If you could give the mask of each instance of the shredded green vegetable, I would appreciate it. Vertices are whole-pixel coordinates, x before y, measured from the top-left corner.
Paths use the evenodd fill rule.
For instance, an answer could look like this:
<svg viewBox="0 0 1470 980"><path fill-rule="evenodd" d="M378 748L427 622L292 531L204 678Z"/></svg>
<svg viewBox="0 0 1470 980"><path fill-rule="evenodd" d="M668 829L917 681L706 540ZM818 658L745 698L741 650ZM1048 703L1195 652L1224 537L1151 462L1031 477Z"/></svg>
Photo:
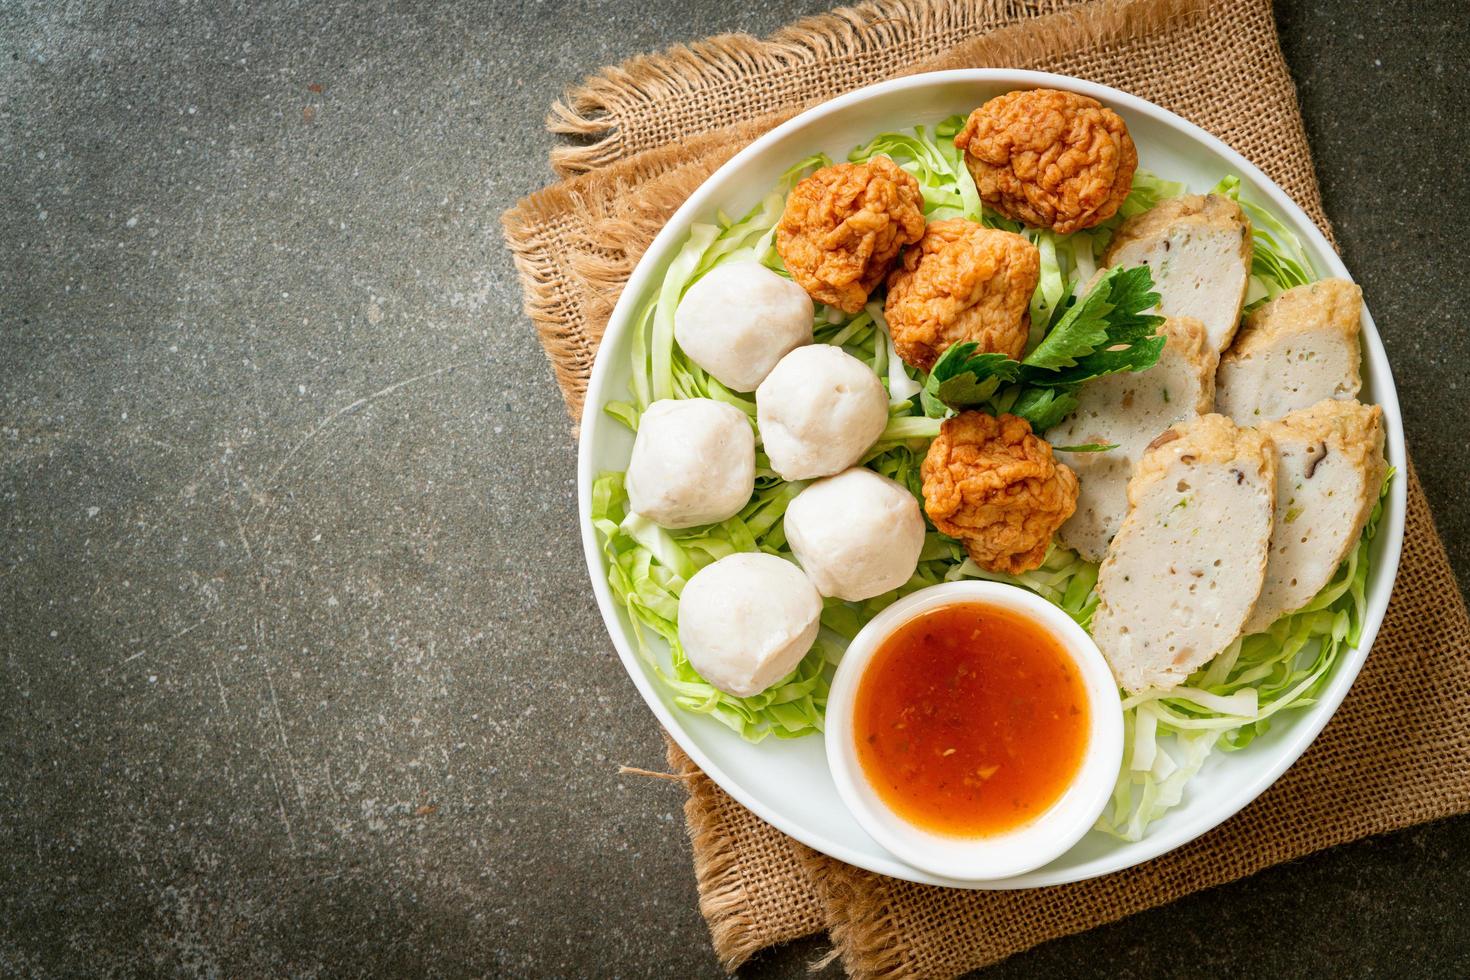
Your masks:
<svg viewBox="0 0 1470 980"><path fill-rule="evenodd" d="M1251 222L1253 247L1251 275L1245 305L1248 311L1292 287L1313 281L1315 277L1311 264L1298 237L1272 213L1242 197L1240 178L1234 175L1226 175L1210 193L1225 195L1238 203Z"/></svg>
<svg viewBox="0 0 1470 980"><path fill-rule="evenodd" d="M788 738L820 731L830 679L826 654L837 652L824 636L790 675L760 694L742 699L727 694L705 682L689 664L678 639L677 618L678 598L684 585L700 566L740 551L773 550L784 542L779 523L787 505L801 487L780 482L758 490L740 514L718 525L672 533L628 512L622 474L599 475L593 487L593 521L603 539L610 587L628 614L639 653L661 683L670 690L675 704L684 710L708 715L754 743L769 735ZM663 667L647 639L649 631L664 639L671 652L669 669Z"/></svg>
<svg viewBox="0 0 1470 980"><path fill-rule="evenodd" d="M959 543L930 529L916 572L902 588L863 602L825 601L817 644L790 675L755 697L735 698L706 683L689 664L678 640L677 609L682 587L699 568L735 552L762 551L791 559L782 521L787 506L806 484L782 482L758 448L756 491L742 512L720 524L671 532L629 512L621 473L600 474L593 487L593 521L603 541L610 587L632 623L638 652L678 708L707 715L749 740L801 737L821 730L832 668L862 626L900 596L930 585L972 577L1024 586L1059 606L1086 629L1096 609L1098 566L1055 546L1040 568L1017 576L987 572L968 558ZM1306 608L1275 623L1267 632L1241 638L1180 688L1131 696L1125 703L1126 754L1112 803L1097 829L1133 841L1181 799L1186 784L1214 750L1236 751L1268 731L1276 713L1314 703L1343 650L1357 644L1363 624L1369 545L1381 515L1381 499L1360 543L1327 588ZM1031 303L1032 332L1025 356L1046 359L1059 340L1037 353L1052 330L1065 322L1074 333L1088 325L1078 305L1112 236L1122 221L1186 191L1185 185L1139 171L1118 215L1095 228L1065 236L1020 226L986 210L953 138L964 122L958 115L935 126L882 134L848 154L853 163L885 154L919 181L928 221L959 217L1025 234L1041 251L1041 278ZM603 409L635 432L643 409L659 398L711 397L742 409L758 432L753 395L731 392L684 356L673 339L673 314L686 290L712 268L730 261L753 261L787 274L774 245L775 228L792 185L829 159L817 154L792 167L765 198L742 217L694 225L656 290L639 308L632 335L629 400L608 403ZM896 355L880 297L853 316L818 304L814 340L838 346L871 366L890 394L890 423L861 463L906 487L922 502L920 463L941 422L947 410L937 394L988 383L981 370L941 384L911 370ZM1213 189L1242 203L1255 232L1250 299L1256 303L1316 277L1301 243L1275 215L1241 198L1239 178L1230 176ZM1026 389L1014 384L991 393L994 410L1059 420L1075 404L1065 387ZM1086 358L1069 353L1058 365Z"/></svg>
<svg viewBox="0 0 1470 980"><path fill-rule="evenodd" d="M862 605L828 602L817 644L792 674L755 697L740 698L721 692L701 679L685 658L677 637L677 603L684 584L700 567L734 552L760 550L790 558L781 521L786 505L806 484L781 482L758 451L756 492L742 513L716 526L671 532L628 512L621 474L602 474L594 487L593 521L604 541L611 589L632 622L639 652L680 708L708 715L753 742L771 735L789 738L820 731L832 664L858 627L899 594L941 581L945 563L931 557L902 590ZM672 260L657 293L639 310L632 343L630 401L609 402L603 409L635 432L643 409L660 398L712 397L742 409L755 425L754 396L730 391L684 356L673 339L673 314L686 290L709 270L725 262L754 260L785 273L773 244L775 227L793 183L829 160L820 154L803 161L786 173L775 190L738 221L720 215L717 223L693 225L688 240ZM920 493L918 462L940 423L916 409L919 384L897 356L878 301L853 317L818 305L814 330L815 341L836 345L873 367L891 394L891 421L864 463ZM671 651L667 668L649 643L648 632L664 639ZM959 545L925 549L952 558Z"/></svg>
<svg viewBox="0 0 1470 980"><path fill-rule="evenodd" d="M985 214L977 187L964 162L962 151L954 144L954 137L964 126L964 116L954 115L929 130L920 125L910 132L893 132L881 134L868 144L856 148L848 155L849 162L862 163L881 155L887 157L917 179L924 199L926 221L935 221L959 216L980 222Z"/></svg>

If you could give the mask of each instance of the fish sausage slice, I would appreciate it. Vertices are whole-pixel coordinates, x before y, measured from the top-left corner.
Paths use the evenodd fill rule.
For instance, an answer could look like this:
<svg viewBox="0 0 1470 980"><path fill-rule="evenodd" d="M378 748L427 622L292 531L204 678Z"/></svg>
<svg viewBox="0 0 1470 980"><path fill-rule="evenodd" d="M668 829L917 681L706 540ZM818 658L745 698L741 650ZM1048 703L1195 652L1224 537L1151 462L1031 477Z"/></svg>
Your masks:
<svg viewBox="0 0 1470 980"><path fill-rule="evenodd" d="M1359 331L1362 306L1360 287L1346 280L1329 279L1289 289L1250 314L1230 349L1222 356L1217 378L1217 409L1242 425L1257 425L1329 398L1354 400L1361 389Z"/></svg>
<svg viewBox="0 0 1470 980"><path fill-rule="evenodd" d="M1280 617L1304 607L1326 586L1358 540L1377 500L1386 470L1382 408L1351 401L1328 399L1260 427L1276 447L1277 479L1275 519L1264 586L1245 628L1247 633L1264 631Z"/></svg>
<svg viewBox="0 0 1470 980"><path fill-rule="evenodd" d="M1100 600L1092 625L1093 637L1108 660L1120 686L1132 693L1149 687L1174 688L1236 639L1259 596L1264 579L1275 496L1275 457L1268 439L1256 430L1239 427L1222 415L1209 414L1175 425L1160 435L1146 452L1128 486L1129 511L1100 568L1097 590Z"/></svg>
<svg viewBox="0 0 1470 980"><path fill-rule="evenodd" d="M1239 204L1222 195L1189 195L1165 200L1152 209L1125 221L1104 254L1104 265L1129 267L1145 264L1151 268L1163 316L1194 317L1204 324L1211 349L1217 353L1227 348L1237 329L1248 284L1252 252L1251 226Z"/></svg>
<svg viewBox="0 0 1470 980"><path fill-rule="evenodd" d="M1168 340L1156 365L1141 373L1118 373L1093 380L1080 390L1078 408L1067 420L1047 432L1046 439L1055 446L1094 444L1118 446L1105 452L1056 453L1078 475L1080 487L1075 513L1058 531L1061 542L1091 561L1101 561L1127 513L1127 483L1149 443L1171 424L1213 410L1217 355L1208 345L1203 324L1193 318L1169 318L1161 330Z"/></svg>

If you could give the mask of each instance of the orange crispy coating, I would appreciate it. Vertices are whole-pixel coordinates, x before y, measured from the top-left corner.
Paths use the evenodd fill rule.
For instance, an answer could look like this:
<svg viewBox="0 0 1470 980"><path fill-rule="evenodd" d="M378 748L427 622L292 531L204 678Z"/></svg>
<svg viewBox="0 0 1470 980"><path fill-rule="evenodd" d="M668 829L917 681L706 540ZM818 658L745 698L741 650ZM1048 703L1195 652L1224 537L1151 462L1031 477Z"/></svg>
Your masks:
<svg viewBox="0 0 1470 980"><path fill-rule="evenodd" d="M1018 234L987 228L961 217L931 223L915 247L905 250L902 263L889 278L885 312L898 354L910 365L928 371L948 346L961 341L976 341L979 353L1001 353L1018 360L1024 349L1029 329L1029 303L1038 281L1040 268L1039 249Z"/></svg>
<svg viewBox="0 0 1470 980"><path fill-rule="evenodd" d="M989 571L1017 574L1041 566L1054 533L1074 512L1078 490L1078 479L1069 467L1055 462L1050 445L1033 434L1027 421L1011 415L994 416L971 410L944 421L921 467L926 512L940 532L961 540L972 560Z"/></svg>
<svg viewBox="0 0 1470 980"><path fill-rule="evenodd" d="M903 246L917 241L924 232L923 202L917 181L886 157L879 156L864 164L843 163L821 168L797 184L789 196L776 233L776 247L792 277L815 299L851 314L862 309L871 291L882 281Z"/></svg>
<svg viewBox="0 0 1470 980"><path fill-rule="evenodd" d="M964 153L983 200L1001 214L1032 226L1049 227L1062 235L1096 225L1113 216L1129 192L1139 157L1122 118L1090 97L1049 89L1014 91L993 99L973 111L954 142Z"/></svg>

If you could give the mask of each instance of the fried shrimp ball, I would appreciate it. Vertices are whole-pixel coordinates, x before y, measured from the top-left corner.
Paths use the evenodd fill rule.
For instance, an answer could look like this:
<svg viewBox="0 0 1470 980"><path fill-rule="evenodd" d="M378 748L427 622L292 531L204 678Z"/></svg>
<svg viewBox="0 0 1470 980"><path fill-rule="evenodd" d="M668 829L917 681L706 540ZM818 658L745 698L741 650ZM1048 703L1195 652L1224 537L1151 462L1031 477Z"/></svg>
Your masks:
<svg viewBox="0 0 1470 980"><path fill-rule="evenodd" d="M1074 512L1079 482L1071 469L1054 461L1050 445L1033 434L1027 421L1011 415L993 416L973 410L945 420L921 467L925 510L939 531L962 541L971 559L989 571L1017 574L1041 566L1055 530Z"/></svg>
<svg viewBox="0 0 1470 980"><path fill-rule="evenodd" d="M950 345L964 341L976 341L980 353L1000 353L1019 360L1029 332L1029 303L1038 281L1040 269L1039 250L1019 234L986 228L962 217L930 223L916 246L905 250L902 263L889 278L885 312L898 354L908 364L927 371Z"/></svg>
<svg viewBox="0 0 1470 980"><path fill-rule="evenodd" d="M789 273L814 299L852 314L862 309L871 291L882 281L903 246L917 241L924 232L923 202L917 181L886 157L879 156L864 164L843 163L821 168L797 184L789 196L777 230L776 245Z"/></svg>
<svg viewBox="0 0 1470 980"><path fill-rule="evenodd" d="M1121 117L1090 97L1051 89L1012 91L989 101L972 112L954 144L962 149L983 200L1006 217L1066 234L1098 224L1113 216L1129 192L1138 160L1136 148Z"/></svg>

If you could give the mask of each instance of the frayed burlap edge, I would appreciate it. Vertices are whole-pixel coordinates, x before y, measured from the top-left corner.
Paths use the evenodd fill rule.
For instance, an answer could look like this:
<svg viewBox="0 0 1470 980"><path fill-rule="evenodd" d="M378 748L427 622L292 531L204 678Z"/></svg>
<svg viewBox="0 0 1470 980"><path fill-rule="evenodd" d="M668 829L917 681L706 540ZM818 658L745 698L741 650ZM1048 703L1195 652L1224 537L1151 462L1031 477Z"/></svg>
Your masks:
<svg viewBox="0 0 1470 980"><path fill-rule="evenodd" d="M502 215L503 232L524 288L523 310L534 325L574 422L580 421L586 384L611 311L636 262L666 220L670 207L693 191L738 148L758 134L753 123L734 133L705 134L682 145L649 151L602 170L546 188L531 195ZM590 231L578 229L563 237L563 221L573 212L583 215Z"/></svg>
<svg viewBox="0 0 1470 980"><path fill-rule="evenodd" d="M503 231L523 288L523 310L537 330L538 338L574 421L580 418L586 381L595 358L595 348L589 343L584 331L574 329L572 301L567 294L567 286L554 259L554 251L543 242L549 221L561 212L560 203L571 199L571 192L562 187L550 187L528 198L502 216Z"/></svg>
<svg viewBox="0 0 1470 980"><path fill-rule="evenodd" d="M727 833L715 802L719 789L665 733L668 762L672 772L684 779L688 795L684 807L687 832L691 841L700 911L710 930L713 946L724 967L731 972L766 944L759 937L751 914L737 848Z"/></svg>
<svg viewBox="0 0 1470 980"><path fill-rule="evenodd" d="M798 65L847 62L879 50L901 47L919 38L942 37L1028 19L1064 8L1068 0L874 0L803 19L762 40L743 33L720 35L605 68L573 88L552 106L546 125L551 131L588 140L586 144L559 147L551 154L553 169L564 177L601 167L629 155L621 123L634 106L647 106L728 84L747 84L756 75L776 78Z"/></svg>
<svg viewBox="0 0 1470 980"><path fill-rule="evenodd" d="M948 69L1034 64L1059 53L1105 45L1123 37L1172 29L1203 11L1208 0L1107 0L1069 8L1057 3L1058 11L1015 25L998 28L961 43L941 55L896 72L894 78ZM609 174L615 181L634 169L650 178L633 202L650 217L638 236L626 234L626 226L604 225L607 234L591 244L601 247L623 248L629 240L640 238L646 244L666 222L668 212L660 210L659 192L664 191L664 199L679 202L696 186L681 185L677 190L661 188L656 178L667 175L658 164L671 147L661 147L624 159ZM682 159L705 164L717 152L719 162L707 168L710 172L751 141L810 106L804 103L700 134L678 145ZM955 0L927 0L923 9L932 13L941 6L965 6ZM685 57L678 62L696 73L708 67ZM872 43L872 36L860 36L855 43ZM799 26L784 30L783 35L795 35Z"/></svg>
<svg viewBox="0 0 1470 980"><path fill-rule="evenodd" d="M830 953L812 967L817 970L840 958L847 975L858 977L886 977L901 974L906 964L903 945L900 941L901 927L887 902L865 894L864 886L872 883L872 874L812 851L805 865L806 872L824 905L833 948Z"/></svg>
<svg viewBox="0 0 1470 980"><path fill-rule="evenodd" d="M725 794L664 732L670 778L682 781L689 796L685 804L686 827L691 843L699 906L710 930L713 947L724 968L732 972L760 950L819 932L829 927L823 903L806 876L808 864L819 857L815 851L779 833ZM768 859L779 854L782 870L773 876L751 876L746 857L756 848Z"/></svg>
<svg viewBox="0 0 1470 980"><path fill-rule="evenodd" d="M990 67L1031 65L1058 54L1085 48L1104 46L1120 38L1166 31L1203 12L1209 0L1107 0L1068 8L1023 23L1002 27L967 41L902 73L906 75L960 68Z"/></svg>

